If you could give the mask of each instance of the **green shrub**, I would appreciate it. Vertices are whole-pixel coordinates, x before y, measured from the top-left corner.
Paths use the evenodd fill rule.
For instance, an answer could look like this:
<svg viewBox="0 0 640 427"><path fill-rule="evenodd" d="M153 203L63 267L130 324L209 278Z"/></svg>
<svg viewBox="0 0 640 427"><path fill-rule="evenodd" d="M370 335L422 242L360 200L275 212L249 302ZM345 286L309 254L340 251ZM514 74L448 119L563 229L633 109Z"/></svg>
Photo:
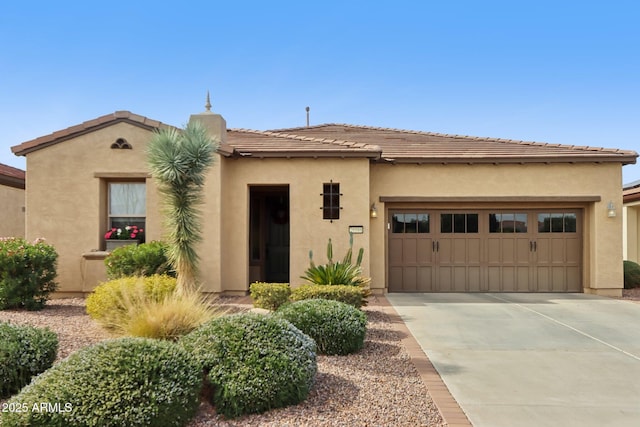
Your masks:
<svg viewBox="0 0 640 427"><path fill-rule="evenodd" d="M364 288L346 285L303 285L291 291L290 301L298 301L312 299L323 299L339 301L353 306L359 308L367 304L367 297L371 294L369 290Z"/></svg>
<svg viewBox="0 0 640 427"><path fill-rule="evenodd" d="M26 409L24 412L10 412L3 414L1 426L127 426L184 426L195 413L199 405L199 396L202 386L202 375L198 362L188 353L173 343L141 338L124 338L105 341L78 351L39 376L8 402ZM58 410L37 411L42 402L59 405Z"/></svg>
<svg viewBox="0 0 640 427"><path fill-rule="evenodd" d="M18 391L28 383L32 377L37 375L51 367L56 357L58 346L58 339L55 333L49 330L26 325L22 326L0 322L0 398L6 397Z"/></svg>
<svg viewBox="0 0 640 427"><path fill-rule="evenodd" d="M105 263L108 279L114 279L129 276L148 276L156 274L165 274L175 277L175 273L172 269L167 259L167 245L161 242L153 241L153 242L136 245L129 245L117 248L110 253L105 259Z"/></svg>
<svg viewBox="0 0 640 427"><path fill-rule="evenodd" d="M155 275L146 277L125 277L105 282L96 287L93 293L86 298L86 310L90 317L97 321L105 328L114 330L124 323L129 321L131 312L130 305L138 303L142 304L147 301L160 301L167 295L175 292L176 284L176 279L165 275Z"/></svg>
<svg viewBox="0 0 640 427"><path fill-rule="evenodd" d="M366 332L366 325L367 321L365 313L350 305L337 301L318 299L312 299L297 302L283 306L276 312L276 316L286 319L303 332L315 340L319 353L331 355L344 355L353 353L363 348Z"/></svg>
<svg viewBox="0 0 640 427"><path fill-rule="evenodd" d="M313 383L317 370L315 342L284 319L252 313L242 313L214 319L181 339L179 343L199 360L204 371L213 388L212 400L217 412L229 417L235 417L244 414L265 412L270 409L299 403L306 398Z"/></svg>
<svg viewBox="0 0 640 427"><path fill-rule="evenodd" d="M288 283L265 283L257 282L250 285L250 294L253 300L254 307L262 308L274 311L287 302L291 292L290 287Z"/></svg>
<svg viewBox="0 0 640 427"><path fill-rule="evenodd" d="M633 288L640 287L640 265L632 261L625 260L623 263L624 271L624 288L629 289Z"/></svg>
<svg viewBox="0 0 640 427"><path fill-rule="evenodd" d="M11 308L25 308L29 310L38 310L43 308L51 292L55 291L57 286L54 280L57 275L56 270L56 264L58 255L52 246L44 243L44 239L38 239L32 244L21 238L0 238L0 310Z"/></svg>

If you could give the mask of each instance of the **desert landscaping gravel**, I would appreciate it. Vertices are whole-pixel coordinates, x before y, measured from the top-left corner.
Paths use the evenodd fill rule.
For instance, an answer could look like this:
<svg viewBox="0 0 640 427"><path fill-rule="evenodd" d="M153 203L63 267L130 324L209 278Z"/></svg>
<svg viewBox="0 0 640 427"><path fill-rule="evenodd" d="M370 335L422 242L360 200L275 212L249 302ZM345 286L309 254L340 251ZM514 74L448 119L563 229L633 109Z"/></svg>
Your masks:
<svg viewBox="0 0 640 427"><path fill-rule="evenodd" d="M318 372L315 384L307 400L298 405L273 410L263 414L258 414L227 420L217 415L209 404L203 403L189 427L215 426L425 426L442 426L446 425L401 342L401 334L396 330L383 310L375 304L375 297L372 306L364 308L368 317L367 334L364 348L358 353L346 356L318 356ZM0 321L46 327L57 333L60 341L58 359L64 358L76 350L109 337L85 312L83 299L50 300L45 309L38 312L14 311L0 311ZM234 308L250 309L250 305L234 304ZM225 299L225 304L233 303L233 299Z"/></svg>

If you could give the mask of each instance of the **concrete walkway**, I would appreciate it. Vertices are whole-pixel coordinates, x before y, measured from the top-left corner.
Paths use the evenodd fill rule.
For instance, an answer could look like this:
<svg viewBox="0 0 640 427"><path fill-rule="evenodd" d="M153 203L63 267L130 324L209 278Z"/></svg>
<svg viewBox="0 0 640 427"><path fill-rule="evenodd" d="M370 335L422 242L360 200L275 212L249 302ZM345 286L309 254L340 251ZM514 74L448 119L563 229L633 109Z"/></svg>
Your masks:
<svg viewBox="0 0 640 427"><path fill-rule="evenodd" d="M386 294L387 298L418 342L473 425L477 427L578 426L640 426L640 304L583 294L491 294Z"/></svg>

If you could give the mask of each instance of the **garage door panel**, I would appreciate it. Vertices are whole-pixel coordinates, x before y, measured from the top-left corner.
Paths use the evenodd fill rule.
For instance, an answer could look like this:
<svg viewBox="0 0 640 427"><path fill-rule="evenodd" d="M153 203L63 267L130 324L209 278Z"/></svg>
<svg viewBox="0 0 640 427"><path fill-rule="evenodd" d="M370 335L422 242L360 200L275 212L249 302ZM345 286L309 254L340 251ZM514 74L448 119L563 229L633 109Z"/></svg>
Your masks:
<svg viewBox="0 0 640 427"><path fill-rule="evenodd" d="M580 263L581 254L580 247L580 241L577 239L567 239L566 242L566 253L565 255L567 263L576 264Z"/></svg>
<svg viewBox="0 0 640 427"><path fill-rule="evenodd" d="M489 265L496 264L502 264L502 244L501 239L495 238L489 238L487 241L487 261Z"/></svg>
<svg viewBox="0 0 640 427"><path fill-rule="evenodd" d="M418 263L422 265L425 264L431 264L432 260L433 252L432 243L432 239L429 238L417 240L417 254L416 259Z"/></svg>
<svg viewBox="0 0 640 427"><path fill-rule="evenodd" d="M576 267L569 267L566 269L567 275L566 279L567 285L566 292L581 292L582 290L581 279L580 281L581 273L580 269L577 265Z"/></svg>
<svg viewBox="0 0 640 427"><path fill-rule="evenodd" d="M482 275L480 266L469 266L467 273L467 280L466 278L467 287L466 291L471 292L477 292L481 291L481 282L482 284L481 275Z"/></svg>
<svg viewBox="0 0 640 427"><path fill-rule="evenodd" d="M416 239L403 239L402 252L402 260L403 264L415 264L417 261L417 243Z"/></svg>
<svg viewBox="0 0 640 427"><path fill-rule="evenodd" d="M466 262L470 264L479 264L481 261L481 252L482 243L481 239L477 238L473 239L467 239L467 246L466 250L467 250Z"/></svg>
<svg viewBox="0 0 640 427"><path fill-rule="evenodd" d="M389 240L389 262L391 266L397 266L402 265L403 261L403 243L401 239L397 238Z"/></svg>
<svg viewBox="0 0 640 427"><path fill-rule="evenodd" d="M528 238L519 238L515 240L515 248L514 253L516 254L516 258L515 262L519 264L530 264L530 244L531 240Z"/></svg>
<svg viewBox="0 0 640 427"><path fill-rule="evenodd" d="M402 272L403 276L402 283L403 281L403 291L410 292L417 290L417 267L405 267Z"/></svg>
<svg viewBox="0 0 640 427"><path fill-rule="evenodd" d="M433 268L431 267L419 267L417 271L418 274L417 279L417 292L430 292L435 290L433 287L433 278L432 280Z"/></svg>
<svg viewBox="0 0 640 427"><path fill-rule="evenodd" d="M389 266L389 290L392 291L399 292L403 291L403 274L402 276L403 267L393 267Z"/></svg>
<svg viewBox="0 0 640 427"><path fill-rule="evenodd" d="M487 282L483 290L491 292L496 292L500 291L500 285L502 282L502 266L488 266Z"/></svg>
<svg viewBox="0 0 640 427"><path fill-rule="evenodd" d="M443 267L437 267L438 290L441 292L454 292L453 279L453 274L452 267Z"/></svg>

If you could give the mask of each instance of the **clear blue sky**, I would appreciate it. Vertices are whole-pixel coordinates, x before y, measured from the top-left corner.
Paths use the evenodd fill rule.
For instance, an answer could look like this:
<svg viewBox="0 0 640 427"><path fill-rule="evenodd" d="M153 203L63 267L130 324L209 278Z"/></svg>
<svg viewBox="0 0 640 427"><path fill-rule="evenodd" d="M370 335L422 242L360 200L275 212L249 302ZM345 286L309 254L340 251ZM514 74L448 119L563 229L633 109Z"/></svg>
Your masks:
<svg viewBox="0 0 640 427"><path fill-rule="evenodd" d="M76 1L36 2L27 0L6 2L0 9L0 162L24 168L24 158L12 155L10 146L119 110L128 110L178 127L185 124L190 114L203 111L206 91L211 90L213 110L225 116L229 127L268 129L305 125L305 106L311 106L311 124L334 122L569 144L622 148L640 151L640 4L635 1L401 1L210 1L122 1L102 2ZM623 167L624 183L640 179L640 164Z"/></svg>

